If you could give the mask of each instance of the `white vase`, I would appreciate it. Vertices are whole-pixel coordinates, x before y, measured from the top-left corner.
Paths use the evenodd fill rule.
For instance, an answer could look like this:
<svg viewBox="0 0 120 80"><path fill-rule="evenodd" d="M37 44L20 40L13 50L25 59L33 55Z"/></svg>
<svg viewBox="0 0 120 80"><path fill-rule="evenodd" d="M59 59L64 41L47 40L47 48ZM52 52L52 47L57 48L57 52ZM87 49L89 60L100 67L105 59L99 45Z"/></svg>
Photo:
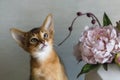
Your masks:
<svg viewBox="0 0 120 80"><path fill-rule="evenodd" d="M119 67L115 64L108 64L108 71L104 70L103 66L101 66L97 69L95 69L91 71L85 75L85 80L120 80L120 67Z"/></svg>

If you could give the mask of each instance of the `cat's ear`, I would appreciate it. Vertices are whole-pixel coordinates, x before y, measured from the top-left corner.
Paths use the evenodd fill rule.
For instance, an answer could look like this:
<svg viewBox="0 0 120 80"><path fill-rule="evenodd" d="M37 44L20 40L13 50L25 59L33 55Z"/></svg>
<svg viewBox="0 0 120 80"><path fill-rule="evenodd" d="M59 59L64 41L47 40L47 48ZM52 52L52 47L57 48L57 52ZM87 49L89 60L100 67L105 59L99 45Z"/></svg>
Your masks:
<svg viewBox="0 0 120 80"><path fill-rule="evenodd" d="M14 28L11 28L10 31L12 35L13 39L15 39L15 40L21 47L23 44L24 39L25 41L25 32L19 30Z"/></svg>
<svg viewBox="0 0 120 80"><path fill-rule="evenodd" d="M54 27L53 18L52 14L49 14L46 18L42 26L43 28L44 26L44 29L51 31L49 32L54 32Z"/></svg>

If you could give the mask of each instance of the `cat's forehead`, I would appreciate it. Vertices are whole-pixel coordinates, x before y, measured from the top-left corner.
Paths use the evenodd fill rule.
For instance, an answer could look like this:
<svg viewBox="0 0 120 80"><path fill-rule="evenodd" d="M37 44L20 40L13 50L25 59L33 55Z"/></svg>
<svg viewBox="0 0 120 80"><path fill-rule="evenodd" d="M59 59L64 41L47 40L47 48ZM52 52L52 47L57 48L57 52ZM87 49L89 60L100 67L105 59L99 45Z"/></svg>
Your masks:
<svg viewBox="0 0 120 80"><path fill-rule="evenodd" d="M39 33L40 32L40 28L34 28L28 32L32 33Z"/></svg>
<svg viewBox="0 0 120 80"><path fill-rule="evenodd" d="M47 32L47 30L45 30L45 29L41 27L36 27L38 28L34 28L29 31L31 33L38 33L43 32Z"/></svg>
<svg viewBox="0 0 120 80"><path fill-rule="evenodd" d="M47 32L46 30L40 27L36 27L38 28L34 28L29 31L28 34L29 37L33 37L34 36L35 37L39 37L37 36L42 37L43 35L43 34Z"/></svg>

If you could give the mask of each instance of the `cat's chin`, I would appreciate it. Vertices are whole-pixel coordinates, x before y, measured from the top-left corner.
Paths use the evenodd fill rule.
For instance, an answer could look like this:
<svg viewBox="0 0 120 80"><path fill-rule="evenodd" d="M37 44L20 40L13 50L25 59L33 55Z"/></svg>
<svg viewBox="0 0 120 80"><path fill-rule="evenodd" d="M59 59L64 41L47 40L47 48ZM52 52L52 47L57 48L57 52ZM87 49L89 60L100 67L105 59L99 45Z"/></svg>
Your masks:
<svg viewBox="0 0 120 80"><path fill-rule="evenodd" d="M39 51L41 51L45 50L46 47L47 49L48 45L46 44L40 44L38 48Z"/></svg>
<svg viewBox="0 0 120 80"><path fill-rule="evenodd" d="M32 55L33 57L38 59L42 61L43 61L49 56L51 51L52 51L52 46L48 45L44 46L40 47L41 48L36 51L32 53L34 54Z"/></svg>

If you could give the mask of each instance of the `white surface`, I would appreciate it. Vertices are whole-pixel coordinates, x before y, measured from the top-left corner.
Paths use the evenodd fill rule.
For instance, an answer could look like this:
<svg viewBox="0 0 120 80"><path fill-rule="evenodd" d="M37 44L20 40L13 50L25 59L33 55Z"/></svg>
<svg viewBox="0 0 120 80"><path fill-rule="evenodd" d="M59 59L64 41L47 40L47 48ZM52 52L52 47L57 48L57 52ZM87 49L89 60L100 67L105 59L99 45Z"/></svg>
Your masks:
<svg viewBox="0 0 120 80"><path fill-rule="evenodd" d="M120 19L120 0L0 0L0 80L28 80L29 74L29 58L28 54L19 47L18 46L12 38L12 37L9 30L11 27L15 27L25 31L32 29L32 28L40 26L45 18L48 14L48 13L52 13L55 21L54 20L55 26L55 45L59 43L68 34L67 29L70 25L73 19L76 15L75 15L77 11L87 12L91 12L95 13L97 17L101 20L102 18L103 13L106 12L110 17L113 23L113 24ZM77 43L79 35L83 29L84 26L89 25L90 19L89 19L85 17L80 17L77 21L74 26L74 28L72 36L60 47L56 47L57 52L58 52L62 59L65 65L69 79L70 80L75 80L76 76L79 72L82 66L81 64L79 65L72 54L72 49L74 44ZM78 79L83 80L83 76Z"/></svg>

